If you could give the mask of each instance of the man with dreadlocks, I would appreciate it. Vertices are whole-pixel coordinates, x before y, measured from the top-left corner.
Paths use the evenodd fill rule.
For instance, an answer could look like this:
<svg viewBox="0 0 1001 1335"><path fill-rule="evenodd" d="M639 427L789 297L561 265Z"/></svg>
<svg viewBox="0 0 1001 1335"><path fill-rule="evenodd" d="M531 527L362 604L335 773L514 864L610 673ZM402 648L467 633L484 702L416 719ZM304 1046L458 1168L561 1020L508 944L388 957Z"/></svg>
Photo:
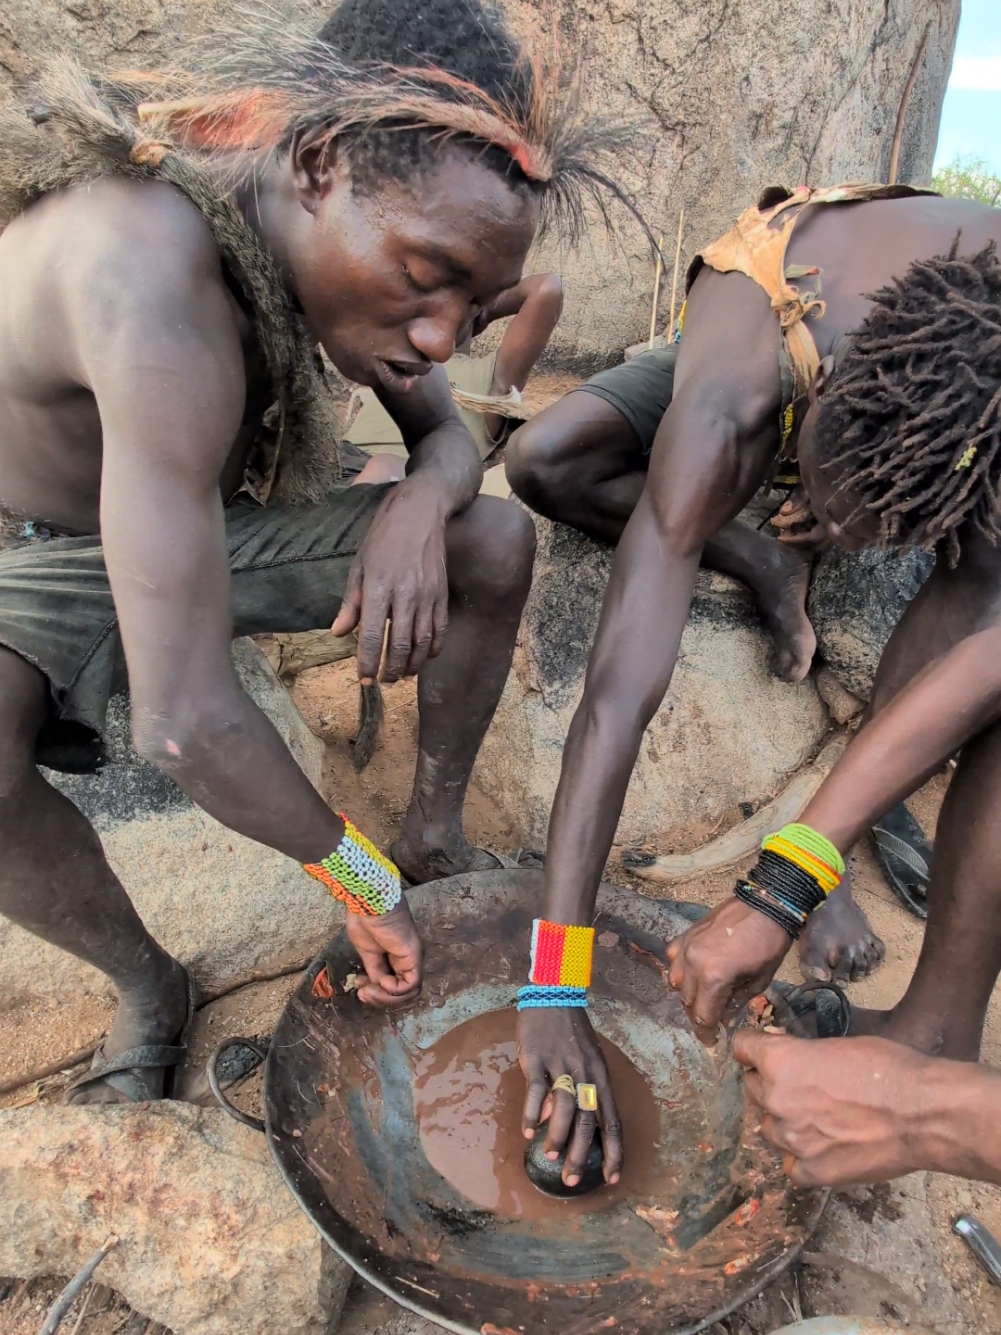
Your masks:
<svg viewBox="0 0 1001 1335"><path fill-rule="evenodd" d="M824 1050L759 1033L738 1037L734 1050L761 1075L752 1085L772 1114L766 1125L793 1154L810 1156L802 1181L890 1175L948 1129L930 1119L918 1151L901 1149L919 1114L923 1072L943 1091L954 1077L979 1111L998 1106L998 1077L937 1064L930 1056L975 1063L988 1000L1001 966L1001 919L996 902L1001 863L1001 514L1001 263L1001 213L976 203L866 187L774 193L705 253L690 285L672 398L657 431L648 473L626 514L579 710L572 722L550 826L544 918L536 934L589 932L595 898L643 731L669 684L704 542L732 520L766 478L780 449L797 462L814 517L844 547L919 545L937 553L936 568L894 631L877 674L868 722L799 821L765 840L758 862L729 899L669 946L670 975L699 1030L713 1042L721 1020L767 986L795 938L845 881L844 857L860 834L963 748L938 827L930 880L930 915L921 957L909 991L889 1013L852 1011L840 990L815 982L774 1001L782 1019L812 1034L866 1036ZM602 1126L606 1179L619 1174L624 1150L614 1095L579 989L524 1008L519 1018L521 1061L529 1082L524 1113L525 1135L534 1135L543 1107L551 1110L547 1148L553 1157L568 1144L564 1180L578 1179L596 1123ZM564 1071L590 1092L587 1102L548 1085ZM838 1153L822 1165L824 1138Z"/></svg>
<svg viewBox="0 0 1001 1335"><path fill-rule="evenodd" d="M344 0L319 36L249 24L168 74L90 78L68 59L54 64L29 115L10 107L0 125L0 468L0 912L105 972L119 991L118 1016L76 1098L110 1102L160 1097L192 1008L187 974L145 930L84 816L41 777L36 764L79 772L99 765L107 698L128 676L135 746L219 821L294 858L348 907L348 930L368 974L359 996L373 1005L409 1000L420 986L421 946L400 885L497 862L465 841L461 808L474 759L506 678L533 561L533 526L513 504L477 495L483 471L473 440L456 415L443 369L461 332L518 280L542 217L579 225L584 190L606 182L593 165L604 131L562 112L493 9L477 0ZM314 792L271 725L240 688L229 654L232 635L330 626L341 636L358 627L361 680L419 674L420 738L414 794L391 862ZM410 449L406 478L397 484L350 486L351 458L339 467L318 345L348 378L376 389Z"/></svg>

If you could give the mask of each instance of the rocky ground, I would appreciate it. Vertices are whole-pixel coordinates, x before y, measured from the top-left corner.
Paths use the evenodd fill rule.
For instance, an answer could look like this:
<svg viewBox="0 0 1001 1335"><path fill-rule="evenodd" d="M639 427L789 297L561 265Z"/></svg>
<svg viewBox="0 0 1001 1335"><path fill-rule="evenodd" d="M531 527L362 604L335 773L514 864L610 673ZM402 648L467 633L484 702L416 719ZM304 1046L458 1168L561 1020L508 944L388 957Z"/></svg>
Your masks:
<svg viewBox="0 0 1001 1335"><path fill-rule="evenodd" d="M901 1318L948 1335L971 1331L1001 1335L1001 1299L949 1227L956 1212L972 1209L1001 1237L1001 1191L927 1174L917 1174L892 1185L837 1193L804 1264L731 1322L728 1335L764 1335L800 1312L805 1316L844 1312L885 1319L892 1328ZM368 770L358 776L350 765L350 739L356 726L357 695L352 660L304 671L291 690L307 723L326 743L325 784L331 800L350 809L362 826L384 845L393 837L406 803L415 750L416 717L413 686L406 682L387 688L383 740ZM859 899L888 946L886 964L873 978L852 988L854 998L866 1005L890 1005L904 988L920 946L922 926L903 912L885 887L867 849L860 847L851 857ZM27 1070L35 1057L72 1052L98 1037L110 1014L109 1008L57 1005L28 1015L19 1010L15 1027L0 1010L0 1081ZM195 1025L187 1097L206 1104L210 1098L197 1072L207 1053L224 1035L269 1033L299 975L283 978L249 985L203 1008ZM342 1329L352 1335L388 1330L394 1335L432 1335L428 1327L361 1284L352 1286ZM153 1335L157 1328L129 1310L109 1289L93 1285L85 1312L80 1303L65 1329L85 1335ZM55 1280L0 1281L0 1335L24 1335L36 1331L59 1284ZM484 846L513 852L518 834L475 785L466 811L469 834ZM58 1101L67 1077L59 1075L22 1087L0 1099L7 1108ZM711 904L729 892L732 874L719 872L675 887L674 896ZM914 802L917 813L931 829L948 780L941 775L931 781ZM985 1040L985 1060L1001 1065L1001 1009L993 1005ZM250 1078L239 1101L253 1104L257 1082ZM614 880L630 879L613 868ZM797 976L790 960L787 976Z"/></svg>
<svg viewBox="0 0 1001 1335"><path fill-rule="evenodd" d="M956 1213L972 1210L1001 1238L1001 1190L919 1173L894 1184L836 1194L803 1262L713 1335L764 1335L798 1317L853 1312L888 1328L933 1329L943 1335L972 1331L1001 1335L1001 1297L950 1229ZM223 1036L269 1034L317 943L329 930L309 917L310 891L266 952L266 968L255 968L253 951L239 934L228 940L238 901L247 909L246 891L230 885L242 865L232 846L219 845L206 872L203 896L197 878L166 924L215 938L203 967L214 992L226 991L200 1008L190 1039L192 1053L181 1079L180 1096L193 1104L212 1105L204 1074L205 1059ZM350 814L384 848L395 838L408 800L416 747L416 708L413 682L384 687L385 716L378 750L361 775L351 765L351 741L357 729L358 692L353 658L300 671L290 687L293 700L324 752L310 767L332 803ZM52 963L38 987L8 988L0 1003L0 1110L56 1105L75 1070L74 1057L100 1040L114 1006L99 974L66 972L64 955ZM884 884L867 847L858 847L851 858L857 896L888 947L886 961L874 977L850 989L859 1005L890 1006L904 990L921 946L922 925L903 911ZM111 1287L95 1282L82 1294L63 1329L75 1335L160 1335L165 1329L134 1311ZM340 1329L346 1335L433 1335L434 1329L356 1279L350 1288ZM0 1335L33 1335L63 1281L39 1277L31 1281L0 1279ZM480 846L513 854L527 835L507 818L497 801L474 780L466 806L467 832ZM713 905L731 892L733 872L703 874L664 890L673 897ZM926 829L933 830L949 777L935 777L912 803ZM300 893L267 877L254 908L263 927L276 922L274 905ZM1001 1003L997 997L987 1020L983 1058L1001 1066ZM831 641L824 649L845 675L855 664L863 674L868 666L858 645ZM635 879L622 865L617 847L608 868L610 878L646 894L659 893L657 885ZM571 388L571 379L546 376L532 383L542 403ZM259 1073L245 1081L234 1101L253 1111L260 1093ZM489 471L485 490L505 494L503 469ZM189 851L199 867L207 860L206 843L191 836ZM285 670L292 661L270 646L273 665ZM841 621L857 627L866 609L854 608ZM848 581L833 579L831 593L841 597ZM797 963L790 957L783 974L796 981ZM150 911L164 912L162 900L150 892ZM788 707L775 713L792 726ZM8 936L7 949L17 951L18 939ZM31 974L27 956L20 972ZM300 744L316 746L306 733Z"/></svg>

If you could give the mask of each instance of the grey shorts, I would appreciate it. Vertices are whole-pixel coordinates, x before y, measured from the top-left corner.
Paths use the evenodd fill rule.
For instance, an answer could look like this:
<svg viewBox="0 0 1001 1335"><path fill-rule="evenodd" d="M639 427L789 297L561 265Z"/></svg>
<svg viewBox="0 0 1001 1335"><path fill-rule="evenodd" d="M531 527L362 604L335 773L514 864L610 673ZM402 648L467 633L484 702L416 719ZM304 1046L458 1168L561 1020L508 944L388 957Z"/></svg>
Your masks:
<svg viewBox="0 0 1001 1335"><path fill-rule="evenodd" d="M37 763L69 773L92 772L103 760L102 734L110 696L127 687L127 675L114 605L99 537L61 537L0 550L0 643L38 667L49 681L50 713L36 744ZM232 587L233 636L329 628L339 608L351 562L390 484L337 487L322 503L285 510L258 505L244 496L230 504L224 511Z"/></svg>
<svg viewBox="0 0 1001 1335"><path fill-rule="evenodd" d="M629 361L599 373L578 387L580 391L596 395L612 405L625 417L636 434L642 453L647 456L651 451L655 434L672 399L675 368L679 345L672 344L665 348L655 348L641 353Z"/></svg>

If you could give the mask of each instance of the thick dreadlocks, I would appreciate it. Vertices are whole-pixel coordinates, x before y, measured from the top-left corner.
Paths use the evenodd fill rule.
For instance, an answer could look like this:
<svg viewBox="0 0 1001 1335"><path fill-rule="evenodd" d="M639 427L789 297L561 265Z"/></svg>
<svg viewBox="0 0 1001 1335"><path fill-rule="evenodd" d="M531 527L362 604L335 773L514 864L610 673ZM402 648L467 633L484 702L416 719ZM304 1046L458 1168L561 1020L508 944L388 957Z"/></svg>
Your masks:
<svg viewBox="0 0 1001 1335"><path fill-rule="evenodd" d="M978 531L994 544L1001 535L997 500L1001 478L1001 268L993 241L975 256L958 256L959 235L948 254L912 264L905 276L870 296L875 306L853 337L851 350L838 364L836 376L823 395L817 429L817 443L825 472L858 501L852 519L868 513L879 518L881 545L919 546L930 550L945 542L950 565L957 563L963 532Z"/></svg>

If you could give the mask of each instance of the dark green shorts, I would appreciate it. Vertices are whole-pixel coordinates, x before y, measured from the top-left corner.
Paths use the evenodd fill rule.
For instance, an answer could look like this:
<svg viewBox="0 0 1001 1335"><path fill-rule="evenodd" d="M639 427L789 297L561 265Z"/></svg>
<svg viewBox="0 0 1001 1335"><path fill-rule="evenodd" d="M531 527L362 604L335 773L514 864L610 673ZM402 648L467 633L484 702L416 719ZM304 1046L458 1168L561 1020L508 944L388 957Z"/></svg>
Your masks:
<svg viewBox="0 0 1001 1335"><path fill-rule="evenodd" d="M591 393L611 404L625 417L636 434L642 453L647 456L652 449L655 434L672 399L675 368L679 345L672 344L665 348L655 348L641 353L629 361L598 374L578 387L579 391Z"/></svg>
<svg viewBox="0 0 1001 1335"><path fill-rule="evenodd" d="M0 552L0 642L43 671L50 687L50 715L36 746L37 763L68 772L88 772L100 766L103 756L102 735L109 698L128 684L115 607L98 537L62 538L22 544ZM334 489L323 503L286 510L261 506L245 497L230 504L225 511L232 586L233 637L270 632L293 632L329 627L339 609L352 559L390 485L344 487Z"/></svg>

